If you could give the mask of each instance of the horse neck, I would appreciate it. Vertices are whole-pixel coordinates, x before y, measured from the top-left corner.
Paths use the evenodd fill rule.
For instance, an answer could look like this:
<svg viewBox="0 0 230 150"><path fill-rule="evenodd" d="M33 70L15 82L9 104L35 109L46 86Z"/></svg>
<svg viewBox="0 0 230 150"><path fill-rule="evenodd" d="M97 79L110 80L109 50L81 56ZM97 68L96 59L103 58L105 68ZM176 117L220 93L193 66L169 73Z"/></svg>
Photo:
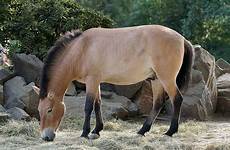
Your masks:
<svg viewBox="0 0 230 150"><path fill-rule="evenodd" d="M73 68L72 70L71 65L72 67L70 59L66 58L63 57L60 62L59 62L55 65L54 65L52 70L53 70L51 74L51 79L49 85L48 91L51 92L53 92L55 95L56 96L62 99L63 99L65 92L73 78Z"/></svg>

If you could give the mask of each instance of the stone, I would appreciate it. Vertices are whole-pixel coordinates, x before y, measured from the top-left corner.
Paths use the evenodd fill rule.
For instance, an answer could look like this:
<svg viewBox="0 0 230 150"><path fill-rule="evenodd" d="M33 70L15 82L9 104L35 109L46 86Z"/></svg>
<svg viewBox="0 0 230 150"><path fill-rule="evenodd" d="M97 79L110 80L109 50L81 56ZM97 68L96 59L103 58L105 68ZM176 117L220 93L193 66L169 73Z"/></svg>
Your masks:
<svg viewBox="0 0 230 150"><path fill-rule="evenodd" d="M3 89L3 85L0 85L0 105L3 105L4 103Z"/></svg>
<svg viewBox="0 0 230 150"><path fill-rule="evenodd" d="M6 109L10 109L11 108L16 107L20 108L24 110L30 115L33 117L39 118L39 113L37 109L39 101L39 98L37 94L32 87L36 84L32 82L30 84L26 85L26 83L22 77L16 76L16 77L8 81L4 84L4 98L5 102L4 106Z"/></svg>
<svg viewBox="0 0 230 150"><path fill-rule="evenodd" d="M114 89L113 91L117 94L121 96L124 96L130 99L132 99L142 86L142 82L139 82L139 83L128 85L114 85Z"/></svg>
<svg viewBox="0 0 230 150"><path fill-rule="evenodd" d="M118 95L128 97L126 98L132 99L141 87L142 86L142 82L139 82L139 83L128 85L117 85L106 83L101 83L100 85L100 89L104 91L110 91L114 92ZM85 91L86 87L85 84L81 83L77 81L73 81L73 83L75 86L77 91L80 90L81 90Z"/></svg>
<svg viewBox="0 0 230 150"><path fill-rule="evenodd" d="M14 66L17 76L22 76L25 80L27 84L31 82L35 82L36 85L39 85L40 79L41 74L43 66L43 62L40 60L34 55L28 54L30 55L22 54L15 54L13 57L13 62Z"/></svg>
<svg viewBox="0 0 230 150"><path fill-rule="evenodd" d="M15 77L16 74L7 70L3 68L1 69L0 70L0 84L2 85L7 81L12 78Z"/></svg>
<svg viewBox="0 0 230 150"><path fill-rule="evenodd" d="M14 108L7 109L7 113L9 113L11 118L12 118L16 120L21 120L30 121L31 119L31 118L23 109L16 107L12 107Z"/></svg>
<svg viewBox="0 0 230 150"><path fill-rule="evenodd" d="M25 107L25 104L22 102L20 98L25 94L24 88L22 87L26 86L26 83L22 77L17 76L12 79L5 82L3 89L4 93L4 107L7 109L14 107L18 107L22 109L26 108Z"/></svg>
<svg viewBox="0 0 230 150"><path fill-rule="evenodd" d="M195 46L195 59L193 68L192 73L192 81L190 82L188 90L183 94L184 96L184 100L182 105L182 109L181 113L182 117L187 118L193 118L199 120L205 120L209 118L216 110L217 98L217 88L216 83L215 66L215 59L210 53L199 46Z"/></svg>
<svg viewBox="0 0 230 150"><path fill-rule="evenodd" d="M104 119L119 118L124 120L137 114L138 113L138 109L136 105L133 103L127 98L126 97L117 95L114 93L110 99L102 98L102 115ZM76 96L65 96L64 101L64 102L66 106L66 111L65 116L73 116L84 117L84 109L86 94L82 92L80 95ZM92 113L93 115L91 116L95 117L94 113Z"/></svg>
<svg viewBox="0 0 230 150"><path fill-rule="evenodd" d="M218 97L217 106L217 112L219 112L225 114L230 114L230 73L226 73L217 78Z"/></svg>
<svg viewBox="0 0 230 150"><path fill-rule="evenodd" d="M151 82L147 80L146 79L143 83L143 84L137 96L134 101L137 106L139 110L139 113L145 116L147 116L150 112L152 108L153 102L153 94L152 89Z"/></svg>
<svg viewBox="0 0 230 150"><path fill-rule="evenodd" d="M5 109L1 104L0 107L0 123L5 122L9 119L9 114L5 112L7 111Z"/></svg>
<svg viewBox="0 0 230 150"><path fill-rule="evenodd" d="M75 86L71 81L70 85L69 85L67 90L65 94L67 96L73 96L77 95L77 92L75 88Z"/></svg>
<svg viewBox="0 0 230 150"><path fill-rule="evenodd" d="M221 58L217 60L216 63L216 67L215 71L216 73L216 77L218 77L226 73L230 73L230 64L226 61L223 59Z"/></svg>
<svg viewBox="0 0 230 150"><path fill-rule="evenodd" d="M39 95L34 91L33 86L35 85L32 81L31 83L23 87L24 89L24 93L22 97L20 97L20 100L24 103L25 107L24 110L32 117L39 118L38 103L39 105Z"/></svg>

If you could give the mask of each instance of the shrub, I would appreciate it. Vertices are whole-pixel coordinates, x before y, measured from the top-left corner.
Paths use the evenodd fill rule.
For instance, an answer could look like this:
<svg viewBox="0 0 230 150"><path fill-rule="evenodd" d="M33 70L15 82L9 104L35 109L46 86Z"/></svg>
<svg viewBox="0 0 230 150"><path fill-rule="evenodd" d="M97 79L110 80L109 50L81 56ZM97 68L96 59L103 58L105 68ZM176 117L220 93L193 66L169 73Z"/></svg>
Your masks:
<svg viewBox="0 0 230 150"><path fill-rule="evenodd" d="M53 44L58 37L63 33L70 30L75 29L85 30L94 27L110 27L113 25L113 21L109 18L95 11L81 7L76 1L72 0L51 0L47 1L43 0L3 0L2 5L4 13L0 15L1 20L0 29L0 33L1 37L0 42L6 44L9 39L16 40L20 40L21 48L20 52L34 54L42 59L46 56L47 51Z"/></svg>

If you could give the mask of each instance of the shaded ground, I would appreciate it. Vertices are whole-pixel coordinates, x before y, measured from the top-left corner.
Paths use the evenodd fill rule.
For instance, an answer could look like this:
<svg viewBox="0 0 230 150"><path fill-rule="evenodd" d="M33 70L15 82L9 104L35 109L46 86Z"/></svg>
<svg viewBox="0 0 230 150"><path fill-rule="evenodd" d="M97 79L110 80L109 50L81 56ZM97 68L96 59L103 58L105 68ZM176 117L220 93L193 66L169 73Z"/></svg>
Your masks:
<svg viewBox="0 0 230 150"><path fill-rule="evenodd" d="M0 126L0 149L40 149L96 149L114 150L119 149L141 149L152 150L176 149L197 150L201 149L212 150L230 150L230 124L229 120L203 122L191 121L181 123L178 133L172 138L162 135L168 128L168 123L158 121L153 127L149 133L144 137L137 136L136 133L141 126L141 122L131 122L116 120L107 121L105 124L105 128L103 132L101 132L101 138L93 141L80 138L78 137L81 133L82 119L78 119L68 118L70 119L65 119L57 136L54 142L44 142L39 138L38 127L38 122L19 122L11 121L8 123Z"/></svg>

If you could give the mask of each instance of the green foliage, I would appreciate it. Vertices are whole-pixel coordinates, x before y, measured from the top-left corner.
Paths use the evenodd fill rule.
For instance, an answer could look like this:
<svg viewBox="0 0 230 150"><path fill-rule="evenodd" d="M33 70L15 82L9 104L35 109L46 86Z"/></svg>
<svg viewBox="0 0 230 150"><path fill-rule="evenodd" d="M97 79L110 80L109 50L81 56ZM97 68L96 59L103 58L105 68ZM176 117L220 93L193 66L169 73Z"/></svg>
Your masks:
<svg viewBox="0 0 230 150"><path fill-rule="evenodd" d="M193 44L199 44L206 49L213 53L217 58L221 57L230 62L230 0L163 0L135 0L127 1L123 0L119 1L105 0L97 0L93 2L85 0L78 0L83 5L94 9L99 10L108 15L117 22L117 26L128 26L148 24L159 24L167 26L175 30L184 35L187 39L191 40Z"/></svg>
<svg viewBox="0 0 230 150"><path fill-rule="evenodd" d="M7 44L7 49L9 50L8 53L11 58L13 55L13 54L18 53L19 53L23 52L21 48L21 42L18 40L9 40Z"/></svg>
<svg viewBox="0 0 230 150"><path fill-rule="evenodd" d="M0 15L1 22L0 27L0 33L1 37L0 42L6 44L7 39L20 40L21 44L21 52L33 54L37 56L42 59L45 57L47 51L53 44L56 39L63 33L70 30L75 29L86 30L93 27L110 27L113 25L113 21L107 17L95 11L81 7L80 5L73 0L34 0L2 0L2 5L4 9L0 9L5 13Z"/></svg>

